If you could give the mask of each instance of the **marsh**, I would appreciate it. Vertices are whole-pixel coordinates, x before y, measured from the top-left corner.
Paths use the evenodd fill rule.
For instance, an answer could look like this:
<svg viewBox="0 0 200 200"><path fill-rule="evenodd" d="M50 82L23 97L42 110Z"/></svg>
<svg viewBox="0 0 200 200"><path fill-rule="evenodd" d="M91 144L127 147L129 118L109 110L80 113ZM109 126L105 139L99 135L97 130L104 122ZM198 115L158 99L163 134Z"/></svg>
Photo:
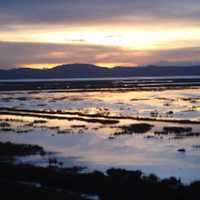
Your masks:
<svg viewBox="0 0 200 200"><path fill-rule="evenodd" d="M140 170L148 174L153 173L162 178L166 178L174 176L187 183L200 179L200 153L199 149L194 147L200 145L200 89L195 86L193 87L185 85L181 88L171 87L163 87L163 82L156 80L157 88L149 87L149 81L142 80L143 90L132 87L131 80L129 82L129 88L123 88L124 81L120 80L115 80L118 82L117 87L104 90L101 88L74 89L56 90L51 89L43 90L24 90L2 91L0 97L0 140L3 142L10 142L28 144L36 144L42 146L49 152L54 152L53 158L56 157L57 161L61 163L63 167L71 167L75 166L86 167L88 171L99 170L104 172L111 167L118 167L130 170ZM36 155L19 157L19 162L41 166L48 166L51 155L44 156ZM184 155L178 150L185 149ZM114 84L112 80L108 86Z"/></svg>

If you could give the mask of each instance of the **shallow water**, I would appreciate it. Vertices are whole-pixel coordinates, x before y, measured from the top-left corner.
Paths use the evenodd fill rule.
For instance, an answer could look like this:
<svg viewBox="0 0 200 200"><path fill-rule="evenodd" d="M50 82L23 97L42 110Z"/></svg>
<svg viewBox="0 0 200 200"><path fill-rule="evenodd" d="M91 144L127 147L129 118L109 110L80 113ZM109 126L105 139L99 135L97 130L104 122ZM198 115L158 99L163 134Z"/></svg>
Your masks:
<svg viewBox="0 0 200 200"><path fill-rule="evenodd" d="M158 175L162 178L172 176L180 177L184 182L188 182L199 179L200 181L200 148L196 148L200 143L200 136L195 136L177 137L177 134L160 135L156 135L155 132L163 131L163 127L171 126L180 127L190 127L194 133L200 133L200 124L161 122L155 121L158 119L183 120L200 121L200 88L195 89L170 90L156 91L118 91L74 92L65 91L59 92L48 91L8 92L1 92L0 99L0 108L9 108L60 112L55 116L76 116L88 118L103 118L115 116L123 116L117 124L91 123L79 120L55 119L40 118L45 122L38 122L32 123L39 117L21 116L17 116L14 114L0 114L0 120L3 122L7 120L10 125L11 130L0 130L0 140L21 143L39 144L48 151L57 153L49 156L57 157L59 161L62 161L64 166L86 166L90 170L98 169L104 170L110 167L120 167L128 169L139 169L146 173L154 173ZM136 123L146 123L154 125L151 130L143 134L132 133L134 134L114 135L119 132L122 126ZM48 161L48 157L33 156L21 158L22 161L42 165L47 165ZM131 119L126 119L126 117L145 117L155 119L154 121L139 121ZM81 116L80 114L99 114L99 116ZM182 148L186 149L186 153L177 151ZM63 111L73 113L67 115L62 113ZM78 112L74 115L73 112Z"/></svg>

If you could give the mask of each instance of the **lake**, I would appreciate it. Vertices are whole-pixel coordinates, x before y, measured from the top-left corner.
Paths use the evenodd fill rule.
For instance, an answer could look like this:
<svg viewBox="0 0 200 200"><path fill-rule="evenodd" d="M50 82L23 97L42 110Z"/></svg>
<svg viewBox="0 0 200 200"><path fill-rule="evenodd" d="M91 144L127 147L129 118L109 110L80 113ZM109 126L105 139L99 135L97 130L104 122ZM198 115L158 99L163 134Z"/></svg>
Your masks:
<svg viewBox="0 0 200 200"><path fill-rule="evenodd" d="M48 159L56 157L63 166L82 166L87 167L85 171L91 171L96 169L104 171L111 167L135 170L139 169L148 174L153 173L162 178L173 176L180 178L187 183L200 178L200 96L199 77L179 77L173 78L167 77L165 78L156 78L88 80L81 83L82 80L58 80L50 81L46 80L28 81L21 80L8 82L2 81L0 85L1 90L0 99L0 125L6 122L8 127L0 126L0 140L18 143L37 144L43 147L48 151L53 153L45 156L28 156L19 158L19 162L29 163L44 166L48 165Z"/></svg>

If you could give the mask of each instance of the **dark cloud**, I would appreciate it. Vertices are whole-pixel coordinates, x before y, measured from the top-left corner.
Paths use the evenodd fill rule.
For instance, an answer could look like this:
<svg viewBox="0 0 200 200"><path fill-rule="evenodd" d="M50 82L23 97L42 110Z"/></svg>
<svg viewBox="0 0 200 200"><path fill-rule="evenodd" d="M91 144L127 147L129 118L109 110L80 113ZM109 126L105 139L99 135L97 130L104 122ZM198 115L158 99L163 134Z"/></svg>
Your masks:
<svg viewBox="0 0 200 200"><path fill-rule="evenodd" d="M44 68L47 63L53 64L70 63L78 62L85 63L124 63L124 65L133 63L137 63L139 65L152 63L156 62L160 60L170 60L168 61L177 60L199 60L200 51L200 47L181 48L177 49L159 50L140 51L136 50L126 50L121 48L100 46L100 45L69 44L55 44L33 43L24 43L0 42L0 68L7 68L19 66L23 66L33 64L44 64Z"/></svg>
<svg viewBox="0 0 200 200"><path fill-rule="evenodd" d="M0 68L3 68L17 66L21 66L31 64L43 64L49 63L53 64L62 63L70 63L77 62L94 63L107 61L104 56L109 57L116 54L119 55L123 51L119 48L109 47L93 45L63 44L52 44L36 43L4 42L0 42Z"/></svg>
<svg viewBox="0 0 200 200"><path fill-rule="evenodd" d="M199 22L200 14L200 0L176 0L172 1L160 0L108 0L59 0L58 1L54 0L0 0L0 25L33 24L49 24L47 25L56 24L85 24L106 23L115 21L118 22L130 22L153 21L156 23L163 20L176 21L184 21L186 20L194 22Z"/></svg>

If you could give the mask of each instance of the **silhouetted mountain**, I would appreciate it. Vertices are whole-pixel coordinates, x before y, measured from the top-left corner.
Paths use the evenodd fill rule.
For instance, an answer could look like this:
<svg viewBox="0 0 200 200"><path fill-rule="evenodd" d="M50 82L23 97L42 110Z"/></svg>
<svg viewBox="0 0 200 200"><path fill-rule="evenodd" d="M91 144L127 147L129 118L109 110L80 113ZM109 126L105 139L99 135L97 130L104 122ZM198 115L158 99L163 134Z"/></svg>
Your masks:
<svg viewBox="0 0 200 200"><path fill-rule="evenodd" d="M183 76L196 75L200 75L200 66L153 66L131 67L121 67L107 68L89 64L65 64L67 65L62 65L49 69L41 69L19 68L7 70L0 70L0 79L36 79L69 78L90 78L111 77L137 77L160 76Z"/></svg>
<svg viewBox="0 0 200 200"><path fill-rule="evenodd" d="M190 66L200 66L200 61L161 61L157 62L150 65L159 66L169 66L167 67L172 66L182 66L180 67L187 66L185 67Z"/></svg>

